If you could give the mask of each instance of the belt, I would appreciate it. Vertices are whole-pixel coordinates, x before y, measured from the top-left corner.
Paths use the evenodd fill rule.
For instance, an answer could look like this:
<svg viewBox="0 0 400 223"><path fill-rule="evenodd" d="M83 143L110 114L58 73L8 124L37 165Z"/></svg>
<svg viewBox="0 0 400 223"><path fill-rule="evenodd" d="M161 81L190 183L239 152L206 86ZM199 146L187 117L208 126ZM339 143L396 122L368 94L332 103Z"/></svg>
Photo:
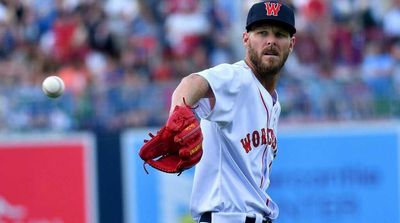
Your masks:
<svg viewBox="0 0 400 223"><path fill-rule="evenodd" d="M212 221L212 212L206 212L201 215L200 222L206 222L211 223ZM254 223L256 222L256 218L250 217L246 217L245 223ZM272 220L270 219L266 219L261 222L263 223L272 223Z"/></svg>

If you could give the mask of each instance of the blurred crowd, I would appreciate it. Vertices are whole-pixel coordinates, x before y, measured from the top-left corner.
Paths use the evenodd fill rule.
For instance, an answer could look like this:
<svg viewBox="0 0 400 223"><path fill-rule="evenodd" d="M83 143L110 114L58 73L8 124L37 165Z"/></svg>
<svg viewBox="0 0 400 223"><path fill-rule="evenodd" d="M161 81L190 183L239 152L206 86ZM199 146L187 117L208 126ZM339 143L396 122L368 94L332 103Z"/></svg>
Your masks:
<svg viewBox="0 0 400 223"><path fill-rule="evenodd" d="M254 1L245 0L11 0L0 0L0 131L49 130L119 130L129 127L158 126L163 124L167 118L172 92L183 76L222 63L233 63L243 58L241 38L244 27L245 13ZM285 123L360 120L397 119L400 115L400 0L381 1L365 0L294 0L285 2L295 8L297 29L295 50L289 58L279 84L278 91L282 107L281 121ZM55 99L46 98L41 91L41 82L48 75L57 75L64 79L67 90L62 97Z"/></svg>

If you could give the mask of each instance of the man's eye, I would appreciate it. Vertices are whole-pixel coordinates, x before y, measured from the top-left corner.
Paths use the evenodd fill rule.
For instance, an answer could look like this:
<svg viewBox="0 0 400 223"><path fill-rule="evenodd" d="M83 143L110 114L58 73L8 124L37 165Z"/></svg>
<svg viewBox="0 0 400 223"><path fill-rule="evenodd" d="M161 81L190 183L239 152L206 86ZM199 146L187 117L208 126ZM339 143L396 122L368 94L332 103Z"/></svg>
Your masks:
<svg viewBox="0 0 400 223"><path fill-rule="evenodd" d="M280 37L286 37L287 35L287 34L282 32L279 32L275 34L277 35L275 36Z"/></svg>

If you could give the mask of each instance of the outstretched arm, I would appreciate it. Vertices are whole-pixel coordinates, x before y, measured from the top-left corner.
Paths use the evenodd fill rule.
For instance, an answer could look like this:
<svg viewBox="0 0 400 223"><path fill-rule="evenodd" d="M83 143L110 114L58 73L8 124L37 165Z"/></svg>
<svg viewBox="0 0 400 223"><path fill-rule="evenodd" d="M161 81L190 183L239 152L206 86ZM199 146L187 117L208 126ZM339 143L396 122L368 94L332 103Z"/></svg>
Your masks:
<svg viewBox="0 0 400 223"><path fill-rule="evenodd" d="M175 90L172 96L172 100L171 104L170 113L171 114L176 105L184 105L183 98L185 98L186 105L192 106L198 102L202 98L211 98L210 102L212 103L210 107L213 107L214 96L212 91L206 79L201 76L197 74L192 74L187 76L182 79L180 83Z"/></svg>
<svg viewBox="0 0 400 223"><path fill-rule="evenodd" d="M146 140L144 145L140 148L139 155L144 161L144 164L148 164L153 167L161 171L169 173L176 173L180 174L185 170L190 168L199 162L203 154L202 143L203 137L199 121L190 107L196 104L202 98L209 96L211 89L206 79L197 74L192 74L182 79L173 94L169 117L165 125L158 131L156 135L150 134L151 140Z"/></svg>

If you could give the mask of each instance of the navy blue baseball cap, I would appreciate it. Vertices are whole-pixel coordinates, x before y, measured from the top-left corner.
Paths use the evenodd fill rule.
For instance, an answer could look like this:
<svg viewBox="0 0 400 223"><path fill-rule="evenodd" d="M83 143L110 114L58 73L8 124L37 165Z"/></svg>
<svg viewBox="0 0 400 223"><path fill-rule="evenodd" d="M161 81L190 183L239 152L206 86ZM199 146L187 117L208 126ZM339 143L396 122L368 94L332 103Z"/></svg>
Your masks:
<svg viewBox="0 0 400 223"><path fill-rule="evenodd" d="M246 28L247 31L250 31L253 25L260 23L275 23L284 26L290 33L292 35L296 33L294 12L292 8L281 2L277 1L266 1L264 2L260 2L253 5L250 9L247 17Z"/></svg>

